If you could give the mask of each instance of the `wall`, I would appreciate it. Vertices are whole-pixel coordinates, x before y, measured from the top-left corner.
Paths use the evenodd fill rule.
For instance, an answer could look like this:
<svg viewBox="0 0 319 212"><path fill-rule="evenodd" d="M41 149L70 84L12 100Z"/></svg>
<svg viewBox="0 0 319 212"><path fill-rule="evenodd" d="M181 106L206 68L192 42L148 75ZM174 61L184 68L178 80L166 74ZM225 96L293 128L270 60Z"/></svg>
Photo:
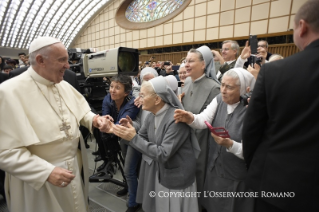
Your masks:
<svg viewBox="0 0 319 212"><path fill-rule="evenodd" d="M293 19L296 12L306 0L193 0L185 10L173 19L163 24L148 29L138 30L126 30L118 26L114 18L117 9L123 0L114 0L98 15L94 19L76 40L72 48L97 48L101 50L122 46L141 49L153 48L165 46L179 45L189 43L195 43L248 36L250 34L264 35L285 32L289 29L293 29Z"/></svg>

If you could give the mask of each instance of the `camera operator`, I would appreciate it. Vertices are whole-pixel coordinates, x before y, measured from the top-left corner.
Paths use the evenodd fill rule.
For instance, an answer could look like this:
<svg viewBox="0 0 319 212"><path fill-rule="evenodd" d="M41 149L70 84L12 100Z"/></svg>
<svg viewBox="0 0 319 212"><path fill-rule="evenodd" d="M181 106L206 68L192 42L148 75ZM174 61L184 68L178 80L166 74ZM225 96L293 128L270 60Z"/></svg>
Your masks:
<svg viewBox="0 0 319 212"><path fill-rule="evenodd" d="M129 116L134 120L139 112L139 108L134 105L135 98L131 95L132 87L132 82L131 77L124 75L117 75L119 76L112 77L112 81L110 87L109 94L106 95L103 101L102 108L102 115L107 115L109 119L114 121L114 124L118 124L120 119ZM135 201L137 185L137 169L131 169L132 164L139 163L141 155L136 151L132 148L127 145L128 143L123 140L121 140L116 136L111 132L109 133L103 133L102 139L103 141L99 144L100 148L99 148L101 156L104 162L98 169L98 171L102 172L107 163L106 151L113 151L107 148L111 141L116 142L120 140L120 143L123 157L125 158L125 164L124 168L126 173L128 172L126 178L128 186L128 190L125 188L117 192L117 196L125 196L129 190L129 194L128 206L131 212L136 210L139 206Z"/></svg>

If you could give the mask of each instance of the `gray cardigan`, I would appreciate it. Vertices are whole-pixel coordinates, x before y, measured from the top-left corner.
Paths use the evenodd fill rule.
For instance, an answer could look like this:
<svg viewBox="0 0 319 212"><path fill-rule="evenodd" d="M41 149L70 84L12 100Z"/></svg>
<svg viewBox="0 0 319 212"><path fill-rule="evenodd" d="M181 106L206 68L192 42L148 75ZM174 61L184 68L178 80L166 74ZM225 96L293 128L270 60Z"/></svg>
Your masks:
<svg viewBox="0 0 319 212"><path fill-rule="evenodd" d="M155 134L154 115L150 114L147 116L141 128L136 136L131 140L130 145L137 149L137 150L151 158L157 165L159 174L159 182L168 189L184 189L190 186L195 180L196 161L191 142L190 137L192 129L184 123L175 123L173 119L175 108L170 106L166 113L162 121L157 130L157 137Z"/></svg>

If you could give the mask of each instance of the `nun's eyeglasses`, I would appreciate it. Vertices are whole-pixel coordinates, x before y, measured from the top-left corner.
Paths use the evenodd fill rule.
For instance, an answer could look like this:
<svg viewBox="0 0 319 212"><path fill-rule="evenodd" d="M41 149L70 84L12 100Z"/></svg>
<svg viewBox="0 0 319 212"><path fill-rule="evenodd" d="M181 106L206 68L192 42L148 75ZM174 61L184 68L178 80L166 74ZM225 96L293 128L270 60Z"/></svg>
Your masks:
<svg viewBox="0 0 319 212"><path fill-rule="evenodd" d="M185 64L188 63L192 63L198 61L196 60L185 60Z"/></svg>
<svg viewBox="0 0 319 212"><path fill-rule="evenodd" d="M138 96L142 99L146 98L144 97L155 95L153 94L157 95L156 93L152 93L152 94L146 94L148 95L141 94Z"/></svg>

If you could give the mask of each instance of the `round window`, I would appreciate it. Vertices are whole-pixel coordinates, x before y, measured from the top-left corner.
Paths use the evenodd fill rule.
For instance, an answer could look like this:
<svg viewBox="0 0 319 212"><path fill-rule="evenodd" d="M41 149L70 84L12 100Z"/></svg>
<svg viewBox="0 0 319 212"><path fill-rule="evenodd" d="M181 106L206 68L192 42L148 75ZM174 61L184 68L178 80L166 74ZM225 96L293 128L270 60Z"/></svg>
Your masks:
<svg viewBox="0 0 319 212"><path fill-rule="evenodd" d="M189 4L192 0L157 0L159 1L153 0L133 0L131 1L124 1L117 10L115 18L118 25L126 29L143 29L152 27L163 23L168 21L176 16L184 10Z"/></svg>

